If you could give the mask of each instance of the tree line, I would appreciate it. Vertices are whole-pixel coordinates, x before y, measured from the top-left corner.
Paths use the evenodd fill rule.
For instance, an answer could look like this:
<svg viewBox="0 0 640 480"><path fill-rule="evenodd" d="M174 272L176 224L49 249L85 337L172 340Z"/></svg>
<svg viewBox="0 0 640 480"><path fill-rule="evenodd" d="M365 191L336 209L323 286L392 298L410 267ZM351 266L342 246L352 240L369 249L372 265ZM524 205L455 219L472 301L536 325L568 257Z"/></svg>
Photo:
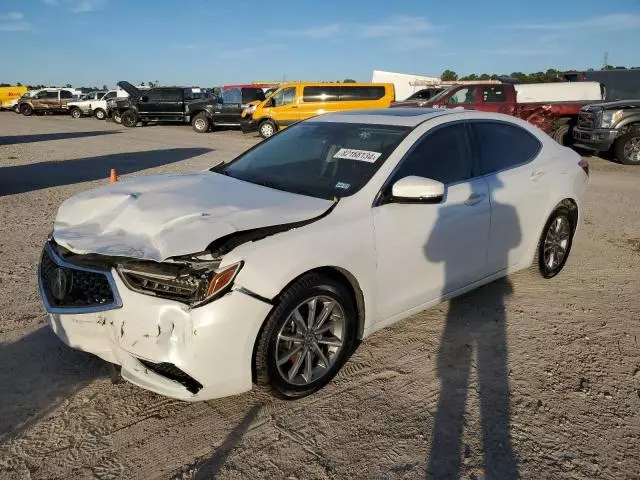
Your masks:
<svg viewBox="0 0 640 480"><path fill-rule="evenodd" d="M521 83L542 83L563 80L562 75L564 72L551 68L545 71L541 71L532 73L514 72L510 74L492 74L484 73L479 75L474 73L466 76L459 77L455 71L448 69L444 70L440 77L442 81L466 81L489 80L498 80L501 78L509 77L515 79ZM627 70L626 66L618 66L606 65L602 70ZM593 72L594 68L590 68L586 71ZM636 69L640 67L631 67L631 69Z"/></svg>

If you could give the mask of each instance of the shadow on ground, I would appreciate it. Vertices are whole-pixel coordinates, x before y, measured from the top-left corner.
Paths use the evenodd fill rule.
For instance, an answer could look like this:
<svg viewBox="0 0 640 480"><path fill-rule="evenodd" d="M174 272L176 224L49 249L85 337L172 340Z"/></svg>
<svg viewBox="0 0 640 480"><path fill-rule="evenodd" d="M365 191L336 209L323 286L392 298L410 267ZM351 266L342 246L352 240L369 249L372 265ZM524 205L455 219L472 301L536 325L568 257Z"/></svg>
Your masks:
<svg viewBox="0 0 640 480"><path fill-rule="evenodd" d="M97 378L109 376L111 372L109 364L92 355L68 348L56 337L48 326L44 325L16 342L0 344L0 386L0 442L17 435L58 407L62 402Z"/></svg>
<svg viewBox="0 0 640 480"><path fill-rule="evenodd" d="M121 133L118 131L106 131L103 130L99 131L77 132L64 132L41 134L10 136L0 136L0 145L8 145L28 143L41 142L55 140L60 140L107 135Z"/></svg>
<svg viewBox="0 0 640 480"><path fill-rule="evenodd" d="M169 164L178 162L213 151L207 148L174 148L158 150L113 154L72 160L44 162L32 164L12 166L0 168L0 196L17 194L47 188L98 180L109 178L110 168L115 168L118 174L124 175Z"/></svg>

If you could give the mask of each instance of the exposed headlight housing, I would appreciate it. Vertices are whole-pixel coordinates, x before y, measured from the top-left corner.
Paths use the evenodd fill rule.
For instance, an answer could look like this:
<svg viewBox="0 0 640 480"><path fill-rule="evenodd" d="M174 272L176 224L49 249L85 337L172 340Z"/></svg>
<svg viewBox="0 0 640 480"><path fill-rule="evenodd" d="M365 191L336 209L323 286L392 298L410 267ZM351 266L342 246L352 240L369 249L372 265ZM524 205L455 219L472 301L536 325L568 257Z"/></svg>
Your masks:
<svg viewBox="0 0 640 480"><path fill-rule="evenodd" d="M228 290L242 266L242 261L219 269L220 259L207 261L183 263L164 262L164 263L132 261L117 265L116 269L127 286L134 291L148 295L165 298L188 304L193 307L200 306L211 301Z"/></svg>
<svg viewBox="0 0 640 480"><path fill-rule="evenodd" d="M245 108L243 113L242 116L243 117L251 115L255 112L256 108L256 105L249 105L249 106Z"/></svg>
<svg viewBox="0 0 640 480"><path fill-rule="evenodd" d="M601 128L610 128L621 119L624 113L624 110L619 110L617 111L604 111L602 115Z"/></svg>

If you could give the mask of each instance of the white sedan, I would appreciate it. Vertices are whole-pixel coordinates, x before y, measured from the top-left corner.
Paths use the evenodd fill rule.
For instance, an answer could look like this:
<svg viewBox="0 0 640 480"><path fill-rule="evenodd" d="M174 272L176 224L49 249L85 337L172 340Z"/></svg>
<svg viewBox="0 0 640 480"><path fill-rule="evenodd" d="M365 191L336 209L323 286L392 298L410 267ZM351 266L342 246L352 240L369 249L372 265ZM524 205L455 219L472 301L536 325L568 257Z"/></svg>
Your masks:
<svg viewBox="0 0 640 480"><path fill-rule="evenodd" d="M361 338L430 306L532 265L545 278L553 277L565 266L582 212L582 199L588 184L588 165L579 155L560 145L530 124L508 116L463 110L389 109L324 115L296 124L231 161L203 172L142 177L111 184L74 196L63 203L41 257L39 276L41 293L52 330L67 344L120 365L123 378L157 393L185 400L210 399L248 391L255 382L267 384L285 397L301 397L324 387L343 365Z"/></svg>

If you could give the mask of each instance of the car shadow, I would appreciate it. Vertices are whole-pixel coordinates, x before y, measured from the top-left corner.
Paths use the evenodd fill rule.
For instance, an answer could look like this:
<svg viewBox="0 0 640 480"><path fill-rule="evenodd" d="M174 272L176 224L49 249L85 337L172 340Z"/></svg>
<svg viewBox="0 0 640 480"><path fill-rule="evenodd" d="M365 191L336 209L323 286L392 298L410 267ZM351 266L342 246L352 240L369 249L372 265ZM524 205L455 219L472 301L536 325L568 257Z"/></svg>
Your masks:
<svg viewBox="0 0 640 480"><path fill-rule="evenodd" d="M7 136L0 136L0 146L28 143L41 142L55 140L59 140L79 138L108 135L120 133L119 131L106 131L103 130L99 131L77 132L63 132L42 134Z"/></svg>
<svg viewBox="0 0 640 480"><path fill-rule="evenodd" d="M31 164L4 167L0 167L0 196L17 194L47 188L73 184L108 178L110 169L114 168L119 175L132 173L186 160L213 151L208 148L173 148L167 149L137 152L131 152L83 158L72 160L43 162Z"/></svg>
<svg viewBox="0 0 640 480"><path fill-rule="evenodd" d="M484 474L486 479L514 479L518 477L517 463L512 448L510 429L510 416L505 299L514 292L510 280L505 277L479 289L450 300L445 324L437 354L437 373L440 380L440 391L435 416L426 474L427 479L459 479L463 473L462 458L472 455L468 447L463 448L463 435L467 421L466 409L472 371L476 373L479 405ZM517 212L513 206L497 202L493 198L494 191L503 185L494 179L491 186L491 231L486 252L486 261L491 268L487 273L505 271L509 263L509 252L519 246L522 240L520 224ZM424 254L428 261L444 263L444 287L441 295L447 295L461 287L460 275L465 271L465 259L451 257L447 252L447 245L442 243L442 232L459 207L452 205L439 208L438 219L424 248ZM473 237L476 233L470 230L467 234Z"/></svg>
<svg viewBox="0 0 640 480"><path fill-rule="evenodd" d="M47 325L43 325L15 342L0 344L0 386L0 442L18 435L59 406L64 401L97 378L110 376L111 372L109 364L92 355L69 348L58 339Z"/></svg>

